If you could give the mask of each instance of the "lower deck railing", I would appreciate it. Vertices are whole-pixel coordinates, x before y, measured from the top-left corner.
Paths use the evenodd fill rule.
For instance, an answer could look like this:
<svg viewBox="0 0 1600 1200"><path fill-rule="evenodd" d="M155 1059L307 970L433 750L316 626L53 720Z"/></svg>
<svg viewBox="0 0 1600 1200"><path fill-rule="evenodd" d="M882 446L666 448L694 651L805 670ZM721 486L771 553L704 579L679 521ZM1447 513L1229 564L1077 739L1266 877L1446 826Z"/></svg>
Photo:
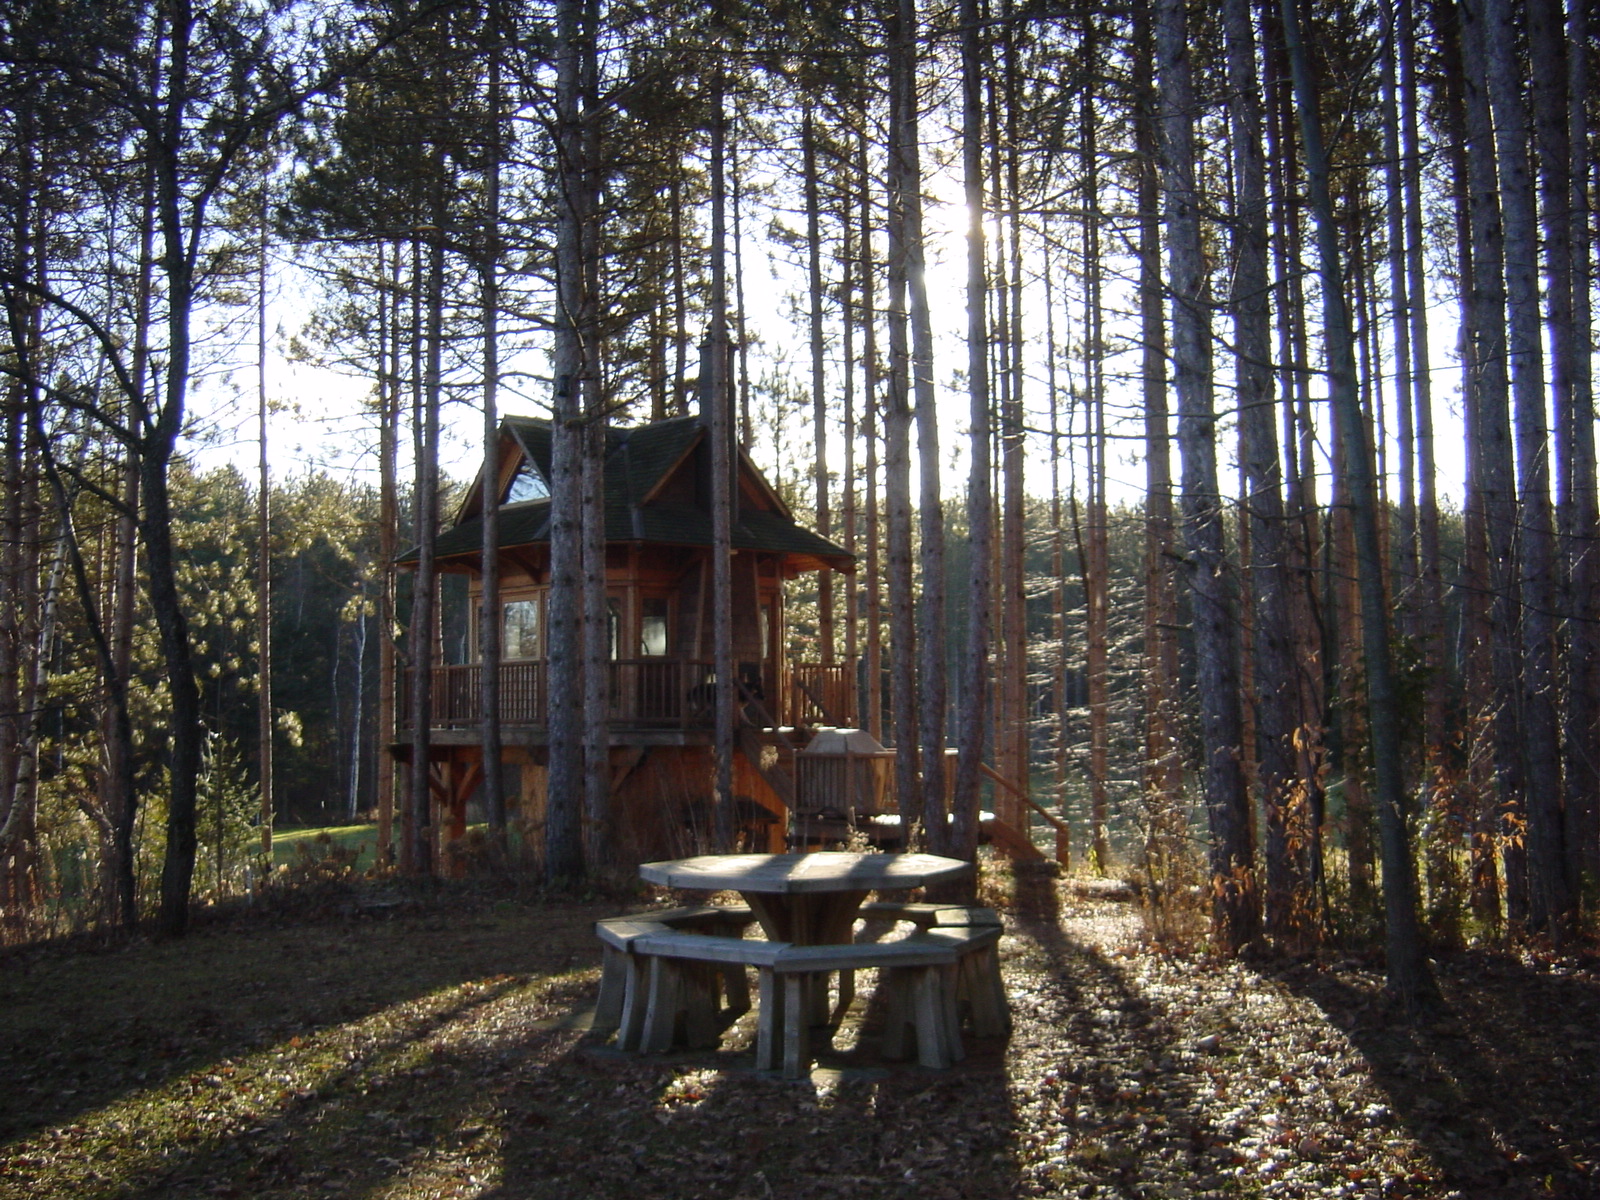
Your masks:
<svg viewBox="0 0 1600 1200"><path fill-rule="evenodd" d="M610 661L607 719L616 724L658 728L709 727L715 724L716 678L713 662L699 660L640 659ZM758 664L740 664L737 703L750 719L763 722L851 725L856 715L854 666L792 663L787 688L777 688ZM477 664L438 666L431 670L428 719L431 728L469 728L482 722L482 667ZM507 726L542 726L548 723L550 707L546 660L518 660L500 665L500 724ZM401 726L411 726L413 703L410 672L406 673L397 704Z"/></svg>

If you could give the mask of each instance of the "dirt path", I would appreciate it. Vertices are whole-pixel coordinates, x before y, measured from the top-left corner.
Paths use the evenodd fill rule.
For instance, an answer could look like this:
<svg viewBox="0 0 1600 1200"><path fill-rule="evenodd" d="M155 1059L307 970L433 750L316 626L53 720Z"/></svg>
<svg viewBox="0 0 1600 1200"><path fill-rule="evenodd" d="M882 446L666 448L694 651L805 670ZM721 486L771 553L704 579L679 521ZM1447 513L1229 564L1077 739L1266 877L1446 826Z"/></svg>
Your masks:
<svg viewBox="0 0 1600 1200"><path fill-rule="evenodd" d="M1167 959L1142 948L1138 920L1125 904L1059 900L1048 888L1030 915L1010 917L1002 950L1015 1027L1010 1039L974 1043L957 1069L936 1073L880 1061L872 1012L855 1010L809 1082L786 1083L750 1070L751 1017L729 1032L719 1052L640 1058L597 1045L583 1028L597 977L591 922L615 907L491 904L373 917L350 913L274 928L258 922L165 946L138 944L115 952L14 955L0 973L0 1197L586 1197L651 1200L859 1197L1507 1197L1600 1196L1593 1160L1600 1138L1600 984L1592 963L1471 958L1441 968L1453 1018L1421 1029L1390 1022L1378 1000L1378 976L1354 961L1272 972Z"/></svg>

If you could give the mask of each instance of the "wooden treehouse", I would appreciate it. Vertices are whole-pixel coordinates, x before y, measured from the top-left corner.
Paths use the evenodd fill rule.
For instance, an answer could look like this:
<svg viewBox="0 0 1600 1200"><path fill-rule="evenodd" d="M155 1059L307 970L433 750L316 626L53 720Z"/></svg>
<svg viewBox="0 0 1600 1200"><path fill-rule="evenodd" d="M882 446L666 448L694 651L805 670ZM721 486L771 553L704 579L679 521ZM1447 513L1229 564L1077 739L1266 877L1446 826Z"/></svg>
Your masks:
<svg viewBox="0 0 1600 1200"><path fill-rule="evenodd" d="M705 848L712 820L715 675L713 639L711 472L709 430L699 417L686 417L607 432L605 467L606 575L610 649L609 724L613 853L623 862L672 857ZM796 661L789 656L783 583L806 572L854 571L853 555L803 526L743 452L737 454L737 501L732 532L732 636L737 682L734 788L741 839L751 849L776 850L842 835L839 818L881 844L894 845L899 835L890 788L893 755L860 733L831 754L823 731L857 725L857 664ZM479 611L484 486L498 488L502 625L501 734L508 810L534 852L542 848L550 706L577 700L548 694L544 612L549 588L550 430L547 421L509 417L501 426L499 470L491 482L480 473L453 522L434 542L439 571L466 574L472 619ZM441 869L458 862L482 777L480 664L469 662L432 668L429 717L434 844ZM411 729L408 680L399 688L401 730ZM404 735L392 747L397 758L410 757Z"/></svg>

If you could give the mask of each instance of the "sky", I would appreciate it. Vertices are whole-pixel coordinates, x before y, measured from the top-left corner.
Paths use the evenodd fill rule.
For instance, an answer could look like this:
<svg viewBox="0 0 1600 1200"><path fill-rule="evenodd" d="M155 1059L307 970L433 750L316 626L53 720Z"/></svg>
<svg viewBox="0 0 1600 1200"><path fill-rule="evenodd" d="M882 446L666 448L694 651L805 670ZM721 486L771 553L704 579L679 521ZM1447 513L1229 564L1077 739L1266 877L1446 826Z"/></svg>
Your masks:
<svg viewBox="0 0 1600 1200"><path fill-rule="evenodd" d="M270 406L269 457L276 476L319 470L354 481L376 483L375 429L363 406L373 389L370 375L294 360L289 341L302 333L321 297L317 281L285 250L275 255L267 317L266 390ZM927 181L930 200L925 214L930 308L933 315L944 493L958 496L965 485L968 400L965 389L965 211L958 179L936 173ZM253 309L208 312L208 365L195 381L193 457L203 468L231 461L253 476L257 457L257 329ZM806 277L795 252L767 238L748 246L743 261L747 319L755 341L751 376L782 375L792 395L809 396L810 359L803 297ZM1459 369L1453 357L1457 315L1453 301L1433 303L1430 320L1440 497L1460 501L1463 473L1459 413ZM1107 359L1107 402L1112 440L1108 461L1110 502L1137 503L1143 492L1144 472L1135 353L1131 349ZM809 468L812 442L809 404L789 405L780 418L768 408L751 455L776 480L794 479ZM443 412L442 465L447 476L465 481L477 470L482 410L459 402ZM1049 366L1042 350L1045 303L1043 283L1034 282L1024 306L1031 349L1024 398L1031 426L1042 429L1047 421ZM543 351L535 348L509 363L499 402L503 413L544 416L540 382L547 369ZM1058 267L1053 288L1055 341L1068 348L1081 336L1083 303ZM1027 475L1028 493L1047 496L1051 483L1048 438L1038 434L1029 441ZM1067 349L1057 356L1055 374L1063 413L1084 367ZM1107 305L1132 309L1129 272L1108 258ZM837 400L841 392L838 329L830 327L828 393ZM1082 484L1085 467L1070 452L1056 465L1063 490ZM1227 416L1223 418L1219 467L1225 481L1236 480ZM799 227L796 214L751 213L744 218L745 229L766 229L772 216ZM1106 341L1131 346L1131 328L1113 319L1106 328ZM828 447L830 467L838 471L844 460L842 433L836 428ZM1220 345L1217 406L1225 410L1230 398ZM1025 269L1042 277L1046 263L1035 257ZM1398 455L1391 430L1386 452L1391 467Z"/></svg>

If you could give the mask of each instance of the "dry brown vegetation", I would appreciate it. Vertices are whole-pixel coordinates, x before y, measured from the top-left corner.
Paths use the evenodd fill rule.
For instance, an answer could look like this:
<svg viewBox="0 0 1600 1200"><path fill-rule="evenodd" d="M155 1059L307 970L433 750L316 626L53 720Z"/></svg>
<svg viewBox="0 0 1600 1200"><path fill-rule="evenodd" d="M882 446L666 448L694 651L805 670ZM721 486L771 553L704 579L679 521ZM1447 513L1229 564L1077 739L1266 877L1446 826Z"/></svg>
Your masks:
<svg viewBox="0 0 1600 1200"><path fill-rule="evenodd" d="M1586 1197L1600 1195L1600 975L1593 960L1471 955L1439 963L1449 1015L1425 1026L1391 1020L1373 966L1353 960L1248 966L1177 958L1149 948L1127 904L1070 898L1045 883L1009 921L1002 953L1016 1027L1009 1040L971 1043L967 1060L947 1073L881 1062L871 1010L853 1012L808 1083L786 1083L750 1070L750 1018L730 1031L720 1052L637 1058L597 1045L584 1031L599 959L589 925L619 905L448 899L215 925L182 942L13 953L0 978L0 1198L211 1196L734 1198L798 1197Z"/></svg>

